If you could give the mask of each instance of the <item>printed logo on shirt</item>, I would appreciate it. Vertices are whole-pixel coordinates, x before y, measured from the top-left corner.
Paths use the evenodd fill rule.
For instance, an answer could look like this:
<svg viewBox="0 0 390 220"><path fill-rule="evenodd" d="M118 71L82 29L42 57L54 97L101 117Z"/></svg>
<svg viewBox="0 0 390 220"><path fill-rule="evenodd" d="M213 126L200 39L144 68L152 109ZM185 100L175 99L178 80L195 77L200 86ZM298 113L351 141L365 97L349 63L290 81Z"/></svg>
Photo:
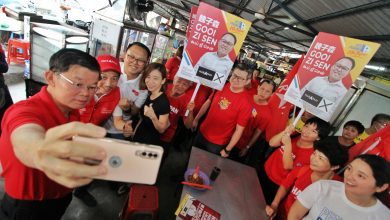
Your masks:
<svg viewBox="0 0 390 220"><path fill-rule="evenodd" d="M135 96L139 96L139 91L138 91L134 89L132 89L132 91Z"/></svg>
<svg viewBox="0 0 390 220"><path fill-rule="evenodd" d="M339 216L326 207L323 207L323 208L320 213L318 217L317 216L316 220L342 220L342 217Z"/></svg>
<svg viewBox="0 0 390 220"><path fill-rule="evenodd" d="M111 110L107 108L103 108L101 111L102 114L112 114L112 110Z"/></svg>
<svg viewBox="0 0 390 220"><path fill-rule="evenodd" d="M224 110L228 109L230 104L231 104L227 98L223 97L221 97L221 99L219 103L219 105L220 109Z"/></svg>
<svg viewBox="0 0 390 220"><path fill-rule="evenodd" d="M292 190L291 191L291 192L294 196L295 200L297 197L301 192L302 191L298 189L300 188L297 188L295 185Z"/></svg>
<svg viewBox="0 0 390 220"><path fill-rule="evenodd" d="M171 105L170 106L170 112L173 114L178 114L179 110L179 109Z"/></svg>
<svg viewBox="0 0 390 220"><path fill-rule="evenodd" d="M255 108L252 108L252 116L254 119L257 115L257 112Z"/></svg>

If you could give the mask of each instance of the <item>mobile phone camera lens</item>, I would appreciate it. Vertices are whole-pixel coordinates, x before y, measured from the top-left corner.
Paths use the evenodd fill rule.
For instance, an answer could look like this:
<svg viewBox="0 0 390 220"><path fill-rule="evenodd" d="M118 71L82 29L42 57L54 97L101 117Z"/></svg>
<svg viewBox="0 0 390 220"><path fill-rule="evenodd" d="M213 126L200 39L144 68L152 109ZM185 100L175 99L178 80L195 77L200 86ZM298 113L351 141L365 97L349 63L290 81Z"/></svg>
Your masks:
<svg viewBox="0 0 390 220"><path fill-rule="evenodd" d="M111 167L116 168L120 166L121 166L122 162L120 157L118 156L113 156L109 159L109 163Z"/></svg>

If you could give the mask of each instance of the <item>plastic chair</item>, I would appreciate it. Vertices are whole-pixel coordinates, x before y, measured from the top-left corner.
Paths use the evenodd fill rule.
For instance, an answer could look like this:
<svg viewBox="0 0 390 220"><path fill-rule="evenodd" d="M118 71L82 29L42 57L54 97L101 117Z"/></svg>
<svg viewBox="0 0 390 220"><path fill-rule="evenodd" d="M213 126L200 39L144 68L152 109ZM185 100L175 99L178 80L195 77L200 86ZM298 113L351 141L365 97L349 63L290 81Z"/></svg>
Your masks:
<svg viewBox="0 0 390 220"><path fill-rule="evenodd" d="M26 41L19 39L9 39L8 44L8 52L7 61L10 65L11 62L14 62L20 64L24 64L25 62L25 60L29 60L30 59L30 55L29 51L30 47L30 43L27 41Z"/></svg>
<svg viewBox="0 0 390 220"><path fill-rule="evenodd" d="M129 197L127 204L123 208L121 216L122 216L122 220L130 220L143 219L157 220L158 212L158 189L156 186L140 185L132 185L130 190Z"/></svg>

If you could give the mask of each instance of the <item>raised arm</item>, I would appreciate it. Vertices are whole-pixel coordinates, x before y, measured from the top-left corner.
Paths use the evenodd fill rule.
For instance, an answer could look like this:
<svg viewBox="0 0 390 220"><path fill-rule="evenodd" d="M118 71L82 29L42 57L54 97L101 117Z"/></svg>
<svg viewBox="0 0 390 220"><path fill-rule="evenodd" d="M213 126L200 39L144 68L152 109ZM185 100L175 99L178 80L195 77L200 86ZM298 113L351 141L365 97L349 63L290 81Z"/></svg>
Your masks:
<svg viewBox="0 0 390 220"><path fill-rule="evenodd" d="M102 165L95 166L91 166L72 161L71 158L87 158L101 160L105 158L106 154L104 150L98 147L85 144L76 144L71 140L71 136L78 135L93 137L104 137L106 133L105 129L91 124L86 124L78 122L72 122L67 124L61 125L50 129L46 131L39 125L30 123L21 126L15 129L11 135L11 140L16 157L24 164L29 167L38 169L45 173L48 177L58 183L70 188L76 187L87 184L92 181L92 177L107 173L107 168Z"/></svg>

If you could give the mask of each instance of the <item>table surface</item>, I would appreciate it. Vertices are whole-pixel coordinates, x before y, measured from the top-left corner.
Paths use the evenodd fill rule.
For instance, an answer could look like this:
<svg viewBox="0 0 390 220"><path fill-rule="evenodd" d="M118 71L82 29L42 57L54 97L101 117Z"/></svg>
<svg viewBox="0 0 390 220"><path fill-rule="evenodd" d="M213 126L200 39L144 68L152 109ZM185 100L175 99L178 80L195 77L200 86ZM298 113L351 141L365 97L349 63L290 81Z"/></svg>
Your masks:
<svg viewBox="0 0 390 220"><path fill-rule="evenodd" d="M209 190L201 191L192 188L188 186L183 186L181 197L181 199L188 193L208 206L221 214L221 219L226 220L253 219L260 220L267 219L265 211L265 202L259 181L255 169L253 168L208 152L200 149L196 147L192 147L188 168L195 168L198 164L201 171L202 171L209 175L215 166L219 167L221 171L215 182L210 182L213 189ZM177 220L182 219L177 216Z"/></svg>

